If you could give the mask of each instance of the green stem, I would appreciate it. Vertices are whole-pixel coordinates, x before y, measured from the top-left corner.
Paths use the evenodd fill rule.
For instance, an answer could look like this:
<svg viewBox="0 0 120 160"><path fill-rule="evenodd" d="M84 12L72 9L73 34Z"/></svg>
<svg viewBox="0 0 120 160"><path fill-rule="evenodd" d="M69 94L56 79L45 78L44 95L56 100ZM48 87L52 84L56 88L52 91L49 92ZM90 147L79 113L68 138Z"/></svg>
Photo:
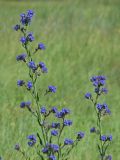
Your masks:
<svg viewBox="0 0 120 160"><path fill-rule="evenodd" d="M45 146L46 145L46 141L44 129L43 125L41 125L41 119L42 121L41 115L39 109L39 104L38 93L36 89L36 82L37 78L36 76L34 80L34 76L35 75L31 74L31 69L29 69L29 75L31 79L33 86L33 90L32 95L35 100L35 101L37 108L37 117L38 123L41 128L42 133L44 141ZM32 61L31 53L27 46L27 42L23 47L24 47L27 53L29 61ZM25 39L26 37L26 32L23 31L22 34L23 32ZM26 29L27 31L27 28Z"/></svg>

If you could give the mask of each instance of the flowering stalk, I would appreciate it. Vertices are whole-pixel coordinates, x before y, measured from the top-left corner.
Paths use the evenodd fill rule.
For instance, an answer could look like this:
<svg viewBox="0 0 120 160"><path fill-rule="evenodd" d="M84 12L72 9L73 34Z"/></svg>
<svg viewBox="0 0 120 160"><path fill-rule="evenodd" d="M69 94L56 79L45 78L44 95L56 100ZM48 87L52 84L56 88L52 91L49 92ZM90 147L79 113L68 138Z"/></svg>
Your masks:
<svg viewBox="0 0 120 160"><path fill-rule="evenodd" d="M57 107L52 107L52 106L48 109L45 105L40 104L40 99L38 90L36 86L37 81L39 77L48 72L48 70L44 62L40 62L37 64L33 61L34 57L33 56L40 50L45 50L46 48L44 44L40 42L33 52L29 49L29 44L33 42L34 38L33 33L29 32L28 31L28 27L31 23L33 15L34 17L34 13L32 10L28 10L26 14L24 13L20 15L21 19L20 20L20 25L18 24L13 28L17 31L22 31L20 32L24 35L20 38L20 41L26 53L21 54L16 57L16 60L19 61L23 62L27 67L29 71L28 75L30 80L27 83L23 80L18 80L17 83L18 87L25 87L26 90L31 94L33 99L34 99L35 105L34 110L31 104L31 102L21 102L20 105L21 108L27 108L30 113L35 116L41 131L41 133L37 132L37 139L36 136L32 134L28 136L27 135L28 142L28 146L31 147L35 147L37 156L43 160L45 159L52 160L66 160L69 158L68 156L72 149L77 146L78 142L84 137L84 133L82 132L78 132L76 137L75 140L70 139L65 137L64 142L61 138L62 133L63 133L65 128L72 125L72 121L65 118L69 113L70 115L70 110L66 108L61 108L63 109L59 112ZM54 85L49 85L44 95L46 96L51 93L56 93L57 89ZM15 147L16 150L21 152L22 153L23 157L27 159L30 159L30 157L25 157L26 153L21 151L21 147L17 144ZM52 114L56 118L57 122L51 122L50 123L49 118ZM55 145L54 142L58 142ZM38 143L37 141L38 138Z"/></svg>
<svg viewBox="0 0 120 160"><path fill-rule="evenodd" d="M97 128L93 127L90 130L91 133L95 133L97 134L99 139L98 140L98 145L97 143L99 153L100 155L100 159L103 160L112 160L112 156L110 155L106 155L106 152L110 143L112 140L112 135L103 135L102 129L102 125L101 118L106 115L110 115L111 113L111 112L108 107L106 103L102 104L98 103L99 97L103 94L107 94L108 92L109 91L105 88L103 88L105 84L106 80L106 77L102 76L93 76L90 80L93 84L93 85L95 88L94 93L95 91L96 96L94 99L91 93L87 93L85 94L85 98L91 101L94 107L97 119Z"/></svg>

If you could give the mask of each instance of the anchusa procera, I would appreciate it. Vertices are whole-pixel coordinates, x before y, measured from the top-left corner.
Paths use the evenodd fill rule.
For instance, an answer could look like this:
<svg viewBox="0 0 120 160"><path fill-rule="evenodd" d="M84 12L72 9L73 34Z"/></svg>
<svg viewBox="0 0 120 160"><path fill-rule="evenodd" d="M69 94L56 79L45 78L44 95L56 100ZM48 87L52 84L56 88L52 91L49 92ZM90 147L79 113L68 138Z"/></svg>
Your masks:
<svg viewBox="0 0 120 160"><path fill-rule="evenodd" d="M16 60L26 66L28 70L28 80L19 79L17 82L17 86L24 89L28 91L28 92L34 100L35 104L31 103L33 101L24 101L20 102L19 106L22 110L23 109L27 108L28 111L36 118L36 122L38 123L39 127L38 131L34 134L31 134L26 137L27 141L28 147L33 148L35 148L34 153L35 156L38 156L39 159L44 160L48 159L49 160L65 160L69 159L69 155L73 148L77 146L78 142L82 140L84 136L84 132L77 132L77 134L71 139L68 137L63 138L63 134L65 129L72 126L73 122L69 119L67 118L70 113L70 110L66 107L65 107L60 110L58 107L54 106L49 106L49 107L45 105L40 103L40 97L39 88L35 87L38 82L38 78L39 78L45 74L47 74L48 70L46 64L40 60L37 64L35 61L35 56L37 52L47 49L44 43L42 42L38 43L34 50L30 50L30 46L35 39L33 33L28 31L28 28L31 24L34 13L32 10L28 10L26 13L22 13L20 16L20 20L19 24L15 25L14 28L15 31L20 31L22 35L20 39L20 42L25 50L25 53L22 53L16 56ZM43 95L46 96L49 94L55 94L57 91L57 87L53 85L49 84L45 91ZM26 153L19 144L15 144L15 150L19 151L24 157L27 160L27 159L32 160L32 158L28 156L30 154L26 154ZM54 119L51 121L52 117Z"/></svg>
<svg viewBox="0 0 120 160"><path fill-rule="evenodd" d="M96 115L97 121L96 128L95 126L91 128L90 129L90 133L96 133L97 136L98 134L98 140L97 145L100 156L100 159L103 160L112 160L112 156L111 155L107 155L107 150L112 140L112 136L110 133L109 135L103 134L103 123L102 123L104 116L111 115L111 112L106 103L98 103L99 97L103 95L103 94L107 94L108 92L107 88L105 88L106 81L106 77L101 75L97 76L93 76L90 80L92 83L94 87L95 98L90 92L89 92L85 94L85 98L91 101L93 104Z"/></svg>

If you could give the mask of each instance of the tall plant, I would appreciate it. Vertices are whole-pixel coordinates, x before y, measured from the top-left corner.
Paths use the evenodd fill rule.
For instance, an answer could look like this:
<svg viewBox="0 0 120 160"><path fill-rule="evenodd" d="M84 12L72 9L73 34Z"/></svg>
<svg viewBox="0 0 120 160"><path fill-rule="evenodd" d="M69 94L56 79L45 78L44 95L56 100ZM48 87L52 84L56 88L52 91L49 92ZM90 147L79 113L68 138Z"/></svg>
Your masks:
<svg viewBox="0 0 120 160"><path fill-rule="evenodd" d="M111 144L112 139L112 135L107 135L103 133L103 127L102 118L103 120L104 116L112 114L111 113L111 112L106 103L102 103L102 104L98 102L101 95L102 96L103 94L107 94L108 92L107 88L105 88L106 78L105 76L93 76L90 80L92 83L94 87L94 90L95 96L94 98L90 92L89 92L85 94L85 98L91 101L93 105L95 111L97 122L96 127L92 127L90 130L91 133L97 133L95 134L99 136L98 137L97 145L100 157L101 160L112 160L112 156L111 155L107 155L107 153L106 153L110 144Z"/></svg>
<svg viewBox="0 0 120 160"><path fill-rule="evenodd" d="M37 88L36 84L39 83L38 79L42 76L48 72L48 70L44 62L39 62L37 65L34 60L35 53L36 55L38 51L45 50L46 48L44 44L45 43L39 43L37 47L32 51L29 46L34 40L35 39L32 32L29 32L28 29L31 23L34 13L32 10L28 10L26 13L22 13L20 16L20 24L15 25L14 28L15 31L20 31L22 35L20 39L22 46L25 50L26 53L19 54L16 58L16 60L22 63L28 68L28 81L20 80L17 81L17 86L19 87L23 87L23 89L28 91L35 103L34 104L34 109L32 106L30 101L25 102L25 101L21 102L20 104L20 108L22 109L27 108L30 113L35 117L40 129L37 131L36 135L32 134L27 136L28 142L28 146L31 147L36 147L36 152L33 154L36 155L42 160L46 159L51 160L65 160L69 159L69 155L73 148L76 147L79 142L84 136L84 132L77 132L75 137L73 138L75 139L66 138L62 139L61 135L63 135L64 131L68 127L72 125L72 120L67 119L67 115L71 113L69 109L65 107L63 108L59 111L57 107L52 107L44 106L44 104L40 104L40 97L39 88ZM23 153L22 154L26 160L30 160L31 159L22 148L19 144L15 144L15 149L21 153ZM51 93L55 94L58 88L52 85L49 85L45 92L44 96L46 96ZM53 118L51 117L54 117L52 123L48 120Z"/></svg>

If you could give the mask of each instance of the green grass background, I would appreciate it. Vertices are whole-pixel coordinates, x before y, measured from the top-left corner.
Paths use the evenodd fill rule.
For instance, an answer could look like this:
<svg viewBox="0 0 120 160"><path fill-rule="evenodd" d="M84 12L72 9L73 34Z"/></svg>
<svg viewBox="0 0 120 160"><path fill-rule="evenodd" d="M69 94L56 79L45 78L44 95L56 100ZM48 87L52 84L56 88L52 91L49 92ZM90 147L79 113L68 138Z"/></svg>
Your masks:
<svg viewBox="0 0 120 160"><path fill-rule="evenodd" d="M17 1L5 0L0 2L0 155L6 160L21 160L24 158L14 150L14 144L18 142L26 148L26 150L30 150L31 156L33 151L27 147L26 142L27 144L26 136L32 133L35 133L37 129L37 125L35 119L31 117L28 112L17 107L22 100L27 100L31 98L26 91L17 88L16 83L17 79L23 79L28 80L27 71L24 65L15 61L16 54L17 55L24 52L24 51L20 44L19 40L21 35L13 31L12 28L19 20L19 14L29 9L33 9L36 14L33 20L30 30L34 32L35 38L36 40L31 47L36 46L38 42L44 42L47 47L46 51L36 54L36 61L45 61L49 70L49 73L41 78L40 82L38 83L38 87L44 89L50 84L56 85L58 89L56 94L48 98L41 97L41 103L46 105L48 104L60 106L67 106L72 110L71 118L73 121L73 127L67 130L64 136L72 137L74 133L80 130L85 131L86 135L77 148L72 152L70 160L99 160L96 147L96 135L90 135L89 131L90 127L95 126L95 116L93 108L89 102L84 99L84 93L94 90L89 80L90 76L101 74L107 76L107 85L109 92L109 94L101 98L101 102L106 102L111 110L112 115L103 119L104 131L105 134L113 133L113 141L108 152L113 155L113 160L120 160L120 78L120 1L118 0L68 0L33 0L29 1L25 0Z"/></svg>

